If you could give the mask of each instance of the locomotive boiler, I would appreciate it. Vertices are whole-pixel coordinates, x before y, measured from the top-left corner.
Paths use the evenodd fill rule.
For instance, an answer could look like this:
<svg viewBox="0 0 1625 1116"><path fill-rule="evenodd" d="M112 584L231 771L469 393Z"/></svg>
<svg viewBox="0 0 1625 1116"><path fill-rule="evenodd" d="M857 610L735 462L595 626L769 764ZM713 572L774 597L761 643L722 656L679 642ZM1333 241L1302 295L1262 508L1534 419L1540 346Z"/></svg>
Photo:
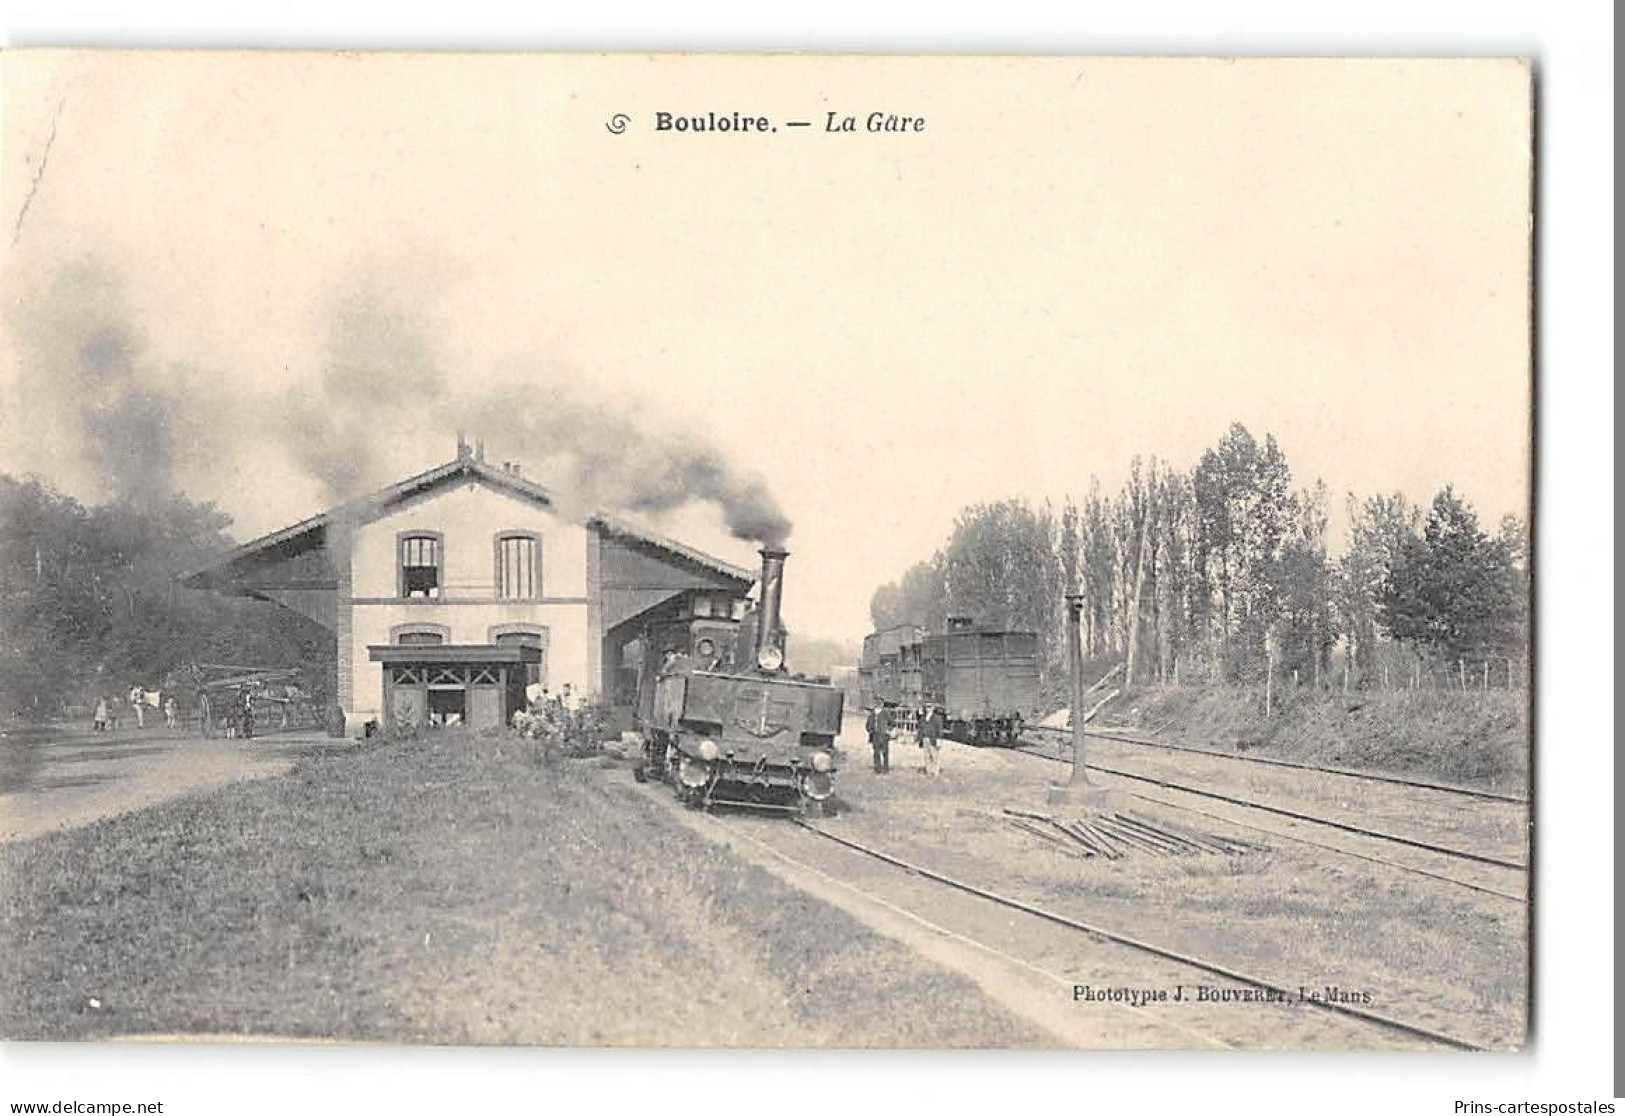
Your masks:
<svg viewBox="0 0 1625 1116"><path fill-rule="evenodd" d="M780 614L786 550L763 548L760 600L754 612L734 622L733 632L722 632L718 620L694 618L666 635L659 661L640 679L638 708L645 755L636 776L669 782L680 800L697 808L728 805L796 813L832 813L837 761L835 742L842 723L844 693L823 681L790 674L785 662L786 636Z"/></svg>

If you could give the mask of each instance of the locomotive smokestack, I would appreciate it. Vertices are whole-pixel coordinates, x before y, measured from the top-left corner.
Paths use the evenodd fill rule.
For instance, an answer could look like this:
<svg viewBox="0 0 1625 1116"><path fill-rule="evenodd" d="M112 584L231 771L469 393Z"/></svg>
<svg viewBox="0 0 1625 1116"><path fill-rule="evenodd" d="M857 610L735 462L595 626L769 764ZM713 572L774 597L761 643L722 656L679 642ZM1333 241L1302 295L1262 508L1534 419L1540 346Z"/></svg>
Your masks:
<svg viewBox="0 0 1625 1116"><path fill-rule="evenodd" d="M765 547L759 551L763 559L760 600L757 615L757 642L758 654L768 648L776 648L781 662L783 658L785 635L781 620L783 568L788 551L779 548Z"/></svg>

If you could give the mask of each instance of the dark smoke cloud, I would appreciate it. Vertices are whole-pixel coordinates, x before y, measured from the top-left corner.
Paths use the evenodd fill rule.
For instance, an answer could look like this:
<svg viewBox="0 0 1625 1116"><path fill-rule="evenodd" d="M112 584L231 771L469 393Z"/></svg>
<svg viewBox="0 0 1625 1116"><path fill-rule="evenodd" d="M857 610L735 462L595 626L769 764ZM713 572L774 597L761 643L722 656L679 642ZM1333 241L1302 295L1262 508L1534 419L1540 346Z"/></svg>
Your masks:
<svg viewBox="0 0 1625 1116"><path fill-rule="evenodd" d="M322 484L330 501L341 504L389 480L390 442L426 438L450 446L455 430L487 441L496 456L515 458L528 467L527 474L555 491L571 515L630 512L657 516L694 502L714 504L730 532L739 539L777 546L787 540L791 525L760 479L740 472L702 433L686 430L672 434L563 387L564 376L490 386L466 369L454 381L434 340L435 321L419 304L374 271L334 303L316 390L291 390L283 404L283 431L290 454Z"/></svg>
<svg viewBox="0 0 1625 1116"><path fill-rule="evenodd" d="M547 463L547 475L564 497L589 506L576 511L626 511L657 516L698 500L718 508L728 529L738 539L770 546L783 546L792 526L761 478L740 471L700 432L684 428L674 432L636 421L554 385L533 384L514 390L513 400L493 401L464 409L465 421L503 453L524 462Z"/></svg>
<svg viewBox="0 0 1625 1116"><path fill-rule="evenodd" d="M37 296L17 301L10 315L19 361L19 402L26 410L28 422L20 430L34 456L84 473L107 494L127 499L169 496L179 489L176 474L181 446L195 444L184 368L160 366L148 356L145 332L116 272L94 261L84 261L59 271Z"/></svg>
<svg viewBox="0 0 1625 1116"><path fill-rule="evenodd" d="M776 547L787 540L791 525L761 478L740 470L699 430L646 420L582 393L588 377L557 375L491 386L460 365L454 383L436 340L443 328L421 303L434 283L395 265L362 272L328 307L315 384L257 392L240 376L213 378L187 366L161 365L149 356L146 329L117 271L93 261L63 269L39 294L16 298L10 318L20 360L19 398L27 413L28 457L87 474L108 494L131 499L162 497L181 491L177 470L216 470L238 441L274 436L291 459L321 484L330 503L345 503L395 478L402 446L450 445L457 429L485 440L496 456L518 459L579 518L597 512L660 515L695 502L713 504L735 538Z"/></svg>
<svg viewBox="0 0 1625 1116"><path fill-rule="evenodd" d="M445 404L448 394L446 377L437 354L402 299L384 291L361 288L338 299L330 310L328 333L314 392L307 387L290 389L282 403L281 434L293 459L322 484L328 500L339 503L387 481L386 458L390 440L422 425L423 414Z"/></svg>

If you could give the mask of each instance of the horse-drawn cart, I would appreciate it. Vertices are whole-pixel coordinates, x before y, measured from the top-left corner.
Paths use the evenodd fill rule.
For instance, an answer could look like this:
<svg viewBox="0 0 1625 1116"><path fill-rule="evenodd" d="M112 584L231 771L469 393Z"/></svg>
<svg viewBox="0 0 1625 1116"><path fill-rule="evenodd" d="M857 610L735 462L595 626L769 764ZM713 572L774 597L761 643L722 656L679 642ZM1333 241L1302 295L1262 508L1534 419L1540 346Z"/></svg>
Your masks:
<svg viewBox="0 0 1625 1116"><path fill-rule="evenodd" d="M166 687L180 694L182 707L191 709L202 735L251 738L257 733L313 728L321 724L315 703L299 668L264 668L198 662L172 674Z"/></svg>

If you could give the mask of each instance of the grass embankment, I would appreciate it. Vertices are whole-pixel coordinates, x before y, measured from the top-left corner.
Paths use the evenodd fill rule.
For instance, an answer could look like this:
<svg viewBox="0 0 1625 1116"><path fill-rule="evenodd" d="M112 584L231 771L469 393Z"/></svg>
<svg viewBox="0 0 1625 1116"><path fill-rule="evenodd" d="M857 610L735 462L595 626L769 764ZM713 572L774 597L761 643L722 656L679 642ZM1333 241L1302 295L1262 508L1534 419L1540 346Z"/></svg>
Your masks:
<svg viewBox="0 0 1625 1116"><path fill-rule="evenodd" d="M1168 687L1133 692L1115 700L1100 713L1095 724L1106 732L1108 724L1156 731L1157 741L1310 763L1371 770L1511 793L1526 791L1528 766L1527 693L1495 691L1460 694L1435 691L1394 691L1350 694L1317 694L1308 690L1277 692L1272 715L1265 717L1263 689Z"/></svg>
<svg viewBox="0 0 1625 1116"><path fill-rule="evenodd" d="M1030 1027L988 1002L975 987L693 834L645 790L584 760L539 764L519 741L445 734L350 755L305 761L292 773L0 849L0 1033L9 1038L87 1038L130 1033L197 1033L463 1043L734 1045L1008 1045L1039 1041Z"/></svg>

